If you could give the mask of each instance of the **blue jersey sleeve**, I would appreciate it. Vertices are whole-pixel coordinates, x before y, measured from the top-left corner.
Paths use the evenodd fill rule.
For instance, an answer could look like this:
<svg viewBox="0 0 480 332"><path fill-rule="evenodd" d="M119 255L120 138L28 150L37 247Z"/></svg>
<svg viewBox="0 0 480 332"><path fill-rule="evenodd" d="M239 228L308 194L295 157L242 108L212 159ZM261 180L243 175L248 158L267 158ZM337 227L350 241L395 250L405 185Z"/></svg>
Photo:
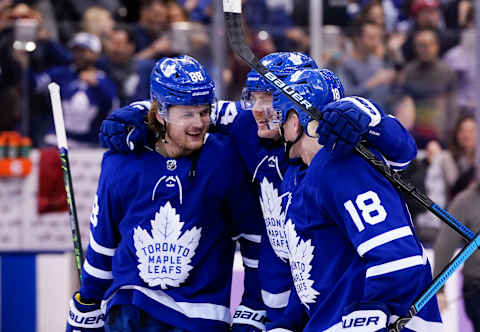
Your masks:
<svg viewBox="0 0 480 332"><path fill-rule="evenodd" d="M401 315L406 313L409 306L431 280L431 272L421 245L415 234L406 205L402 197L385 178L358 156L343 157L333 155L322 169L321 183L316 183L314 188L310 185L310 190L317 195L318 203L335 222L349 240L356 252L362 259L365 269L365 277L364 292L362 301L379 302L387 304L392 312Z"/></svg>
<svg viewBox="0 0 480 332"><path fill-rule="evenodd" d="M121 198L117 196L118 191L112 182L115 173L105 155L102 163L102 170L100 176L96 195L94 199L90 221L90 233L89 244L82 270L82 282L80 290L81 297L86 299L101 300L105 292L110 285L113 279L112 270L112 260L119 242L120 238L118 231L118 222L123 214Z"/></svg>
<svg viewBox="0 0 480 332"><path fill-rule="evenodd" d="M381 122L366 137L368 144L380 152L388 166L394 170L403 170L408 167L409 163L416 157L417 151L417 147L414 139L411 134L407 131L397 119L389 115L383 117Z"/></svg>

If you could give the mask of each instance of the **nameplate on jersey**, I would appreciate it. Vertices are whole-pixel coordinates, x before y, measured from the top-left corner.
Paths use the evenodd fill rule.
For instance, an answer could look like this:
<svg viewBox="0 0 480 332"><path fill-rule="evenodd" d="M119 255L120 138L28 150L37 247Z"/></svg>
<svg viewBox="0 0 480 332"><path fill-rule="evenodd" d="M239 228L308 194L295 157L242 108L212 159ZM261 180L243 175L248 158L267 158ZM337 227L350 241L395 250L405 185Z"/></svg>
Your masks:
<svg viewBox="0 0 480 332"><path fill-rule="evenodd" d="M176 214L176 209L171 206L169 201L164 206L160 207L159 211L155 213L155 217L151 222L151 232L138 225L134 230L133 239L139 264L136 266L139 270L139 275L150 287L159 286L163 289L170 287L177 287L188 278L189 274L193 267L190 263L194 256L201 237L201 228L194 227L191 229L183 231L184 222L180 221L180 215Z"/></svg>

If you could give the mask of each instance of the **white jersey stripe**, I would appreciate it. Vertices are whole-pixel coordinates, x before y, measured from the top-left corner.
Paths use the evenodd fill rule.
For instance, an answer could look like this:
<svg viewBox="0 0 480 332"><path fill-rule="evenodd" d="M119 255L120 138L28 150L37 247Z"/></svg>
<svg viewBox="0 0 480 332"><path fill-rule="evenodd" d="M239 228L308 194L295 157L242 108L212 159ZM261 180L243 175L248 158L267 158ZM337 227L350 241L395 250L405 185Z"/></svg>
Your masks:
<svg viewBox="0 0 480 332"><path fill-rule="evenodd" d="M399 228L383 233L372 238L360 244L357 248L358 254L362 257L367 252L377 247L387 243L395 240L401 238L408 236L413 236L411 229L408 225L403 227Z"/></svg>
<svg viewBox="0 0 480 332"><path fill-rule="evenodd" d="M252 234L248 234L242 233L234 237L231 239L235 241L241 238L243 238L252 242L259 243L261 242L261 235Z"/></svg>
<svg viewBox="0 0 480 332"><path fill-rule="evenodd" d="M139 286L128 285L120 287L120 289L134 289L144 294L144 295L157 302L190 318L195 318L208 319L226 322L226 323L230 324L230 309L225 306L209 303L201 303L177 302L171 297L161 290L153 290ZM102 311L105 312L108 303L116 293L115 291L108 299L102 301Z"/></svg>
<svg viewBox="0 0 480 332"><path fill-rule="evenodd" d="M90 234L90 247L97 253L104 255L113 257L115 253L116 249L117 248L111 248L105 247L97 243L94 238L91 232Z"/></svg>
<svg viewBox="0 0 480 332"><path fill-rule="evenodd" d="M266 291L262 289L261 291L262 299L265 305L269 307L270 308L275 308L275 309L287 307L289 298L291 292L290 290L280 293L271 293Z"/></svg>
<svg viewBox="0 0 480 332"><path fill-rule="evenodd" d="M113 279L112 271L108 271L96 268L91 265L90 264L87 259L85 259L83 267L86 272L91 275L95 277L100 279L104 279L108 280L109 279Z"/></svg>
<svg viewBox="0 0 480 332"><path fill-rule="evenodd" d="M257 260L252 259L244 257L242 257L242 258L244 265L250 268L258 268L259 261Z"/></svg>
<svg viewBox="0 0 480 332"><path fill-rule="evenodd" d="M366 274L366 278L372 277L389 273L393 272L412 267L418 265L424 265L425 262L422 256L418 255L413 256L393 261L386 263L373 266L367 269Z"/></svg>

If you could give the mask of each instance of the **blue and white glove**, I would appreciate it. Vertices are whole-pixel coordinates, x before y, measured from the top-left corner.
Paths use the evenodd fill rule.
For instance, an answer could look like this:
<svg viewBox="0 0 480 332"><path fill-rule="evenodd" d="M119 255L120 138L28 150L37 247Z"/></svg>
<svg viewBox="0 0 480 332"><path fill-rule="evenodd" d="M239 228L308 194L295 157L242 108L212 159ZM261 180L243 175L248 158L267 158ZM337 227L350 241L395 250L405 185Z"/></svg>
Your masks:
<svg viewBox="0 0 480 332"><path fill-rule="evenodd" d="M146 107L139 105L129 106L114 111L102 122L99 135L100 145L111 150L126 153L142 148L147 143L148 131L145 121L148 110Z"/></svg>
<svg viewBox="0 0 480 332"><path fill-rule="evenodd" d="M239 305L236 310L233 317L231 331L240 332L258 332L266 330L265 325L267 321L266 310L254 310L242 305Z"/></svg>
<svg viewBox="0 0 480 332"><path fill-rule="evenodd" d="M105 317L103 313L100 308L100 303L83 303L79 292L76 292L70 301L70 309L66 328L66 332L104 332L104 321Z"/></svg>
<svg viewBox="0 0 480 332"><path fill-rule="evenodd" d="M349 306L345 308L342 318L342 327L341 331L356 332L387 332L387 328L390 314L388 308L384 304L376 302L361 302Z"/></svg>
<svg viewBox="0 0 480 332"><path fill-rule="evenodd" d="M381 121L384 114L382 110L366 98L356 97L346 97L330 103L325 106L322 111L322 118L317 128L318 142L330 150L334 149L343 153L349 152L367 134L375 135L374 129Z"/></svg>

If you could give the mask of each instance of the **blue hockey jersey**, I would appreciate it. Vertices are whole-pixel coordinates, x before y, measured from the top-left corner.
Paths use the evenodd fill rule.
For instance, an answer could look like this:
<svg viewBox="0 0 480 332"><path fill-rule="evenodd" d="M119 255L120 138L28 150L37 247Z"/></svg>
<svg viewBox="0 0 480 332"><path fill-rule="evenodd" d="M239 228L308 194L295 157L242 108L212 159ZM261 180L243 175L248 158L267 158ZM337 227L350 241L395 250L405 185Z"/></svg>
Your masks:
<svg viewBox="0 0 480 332"><path fill-rule="evenodd" d="M105 153L91 220L91 238L82 272L83 281L80 291L82 298L102 300L102 307L106 312L112 305L132 303L159 320L188 331L228 331L230 320L229 306L235 241L240 240L246 269L246 279L250 281L249 292L244 293L242 304L257 309L261 303L259 290L252 292L257 284L256 273L261 220L255 197L250 191L244 169L228 137L211 133L206 138L205 144L197 155L174 159L166 158L152 150L136 154Z"/></svg>
<svg viewBox="0 0 480 332"><path fill-rule="evenodd" d="M406 315L410 306L418 295L428 286L432 279L431 270L421 244L417 238L405 203L402 197L386 179L357 155L342 156L322 149L315 156L303 180L295 192L287 214L286 232L290 253L291 271L297 294L308 311L310 318L304 332L342 331L342 312L347 306L361 302L375 302L385 304L391 313L391 321L400 316ZM438 331L441 327L441 320L435 297L406 326L405 331Z"/></svg>

